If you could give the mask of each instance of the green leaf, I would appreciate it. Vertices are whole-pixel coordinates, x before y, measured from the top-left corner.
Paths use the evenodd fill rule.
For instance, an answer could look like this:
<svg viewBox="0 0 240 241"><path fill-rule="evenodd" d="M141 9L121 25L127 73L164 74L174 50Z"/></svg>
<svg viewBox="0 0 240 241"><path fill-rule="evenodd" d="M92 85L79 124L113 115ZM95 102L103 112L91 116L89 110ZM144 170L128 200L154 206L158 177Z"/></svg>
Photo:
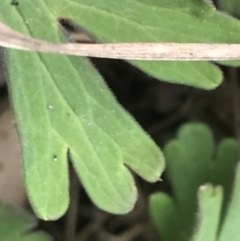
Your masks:
<svg viewBox="0 0 240 241"><path fill-rule="evenodd" d="M75 0L70 2L67 10L62 3L58 10L58 15L72 18L75 22L84 27L103 42L203 42L239 42L240 36L239 32L240 28L240 23L236 20L215 10L213 6L207 4L203 1L195 0L156 1L130 0L124 0L120 2L92 0L88 1L79 0ZM153 76L157 78L177 83L182 83L208 89L214 88L220 84L222 79L222 75L219 69L211 63L203 62L164 62L142 61L132 61L132 63ZM52 1L47 5L51 8L54 8L55 3Z"/></svg>
<svg viewBox="0 0 240 241"><path fill-rule="evenodd" d="M50 20L47 27L49 32L55 32L57 27L56 20L59 16L69 18L85 28L103 42L178 42L235 43L239 43L240 39L240 22L229 16L216 10L208 1L190 0L155 1L151 0L128 0L116 1L90 0L86 1L82 0L45 0L44 2L39 0L32 1L28 0L23 1L19 0L19 5L16 9L7 2L1 3L1 9L10 8L10 17L14 18L18 10L21 13L28 25L35 29L39 28L45 31L44 35L40 33L35 36L48 40L52 40L46 32L46 27L41 19L46 17ZM176 83L180 83L208 89L214 88L220 84L222 80L222 74L218 67L211 63L207 62L160 62L154 61L132 61L131 63L135 65L154 77L164 80ZM26 15L25 11L29 12L31 8L40 9L34 11L34 18ZM239 65L239 61L233 62L223 62L226 64ZM18 30L22 30L14 25L11 26Z"/></svg>
<svg viewBox="0 0 240 241"><path fill-rule="evenodd" d="M228 197L230 192L232 183L232 178L238 158L238 149L236 141L231 139L226 139L221 142L214 158L214 143L212 134L208 127L203 124L193 124L195 123L183 125L179 130L177 139L170 142L169 143L164 150L168 167L167 171L174 189L175 196L179 204L179 208L181 209L181 216L185 219L186 227L190 227L194 219L194 213L196 210L196 196L198 187L207 182L223 186L226 194Z"/></svg>
<svg viewBox="0 0 240 241"><path fill-rule="evenodd" d="M123 109L117 102L100 76L87 59L68 56L62 56L51 54L42 54L12 50L7 50L7 65L9 77L9 85L11 96L22 144L23 166L26 186L30 201L35 211L40 218L47 219L57 219L66 211L69 202L68 191L68 165L67 154L68 150L74 166L87 192L94 203L104 210L114 213L126 213L132 209L137 199L137 193L134 181L129 168L137 173L147 181L152 182L157 181L164 168L164 160L161 152L154 142L147 136L136 122ZM18 6L12 6L9 1L0 1L0 19L9 25L25 34L55 42L61 42L63 38L62 34L58 31L57 19L63 3L67 14L71 7L72 15L77 9L74 2L56 2L52 6L53 1L20 1Z"/></svg>
<svg viewBox="0 0 240 241"><path fill-rule="evenodd" d="M223 224L221 230L218 241L223 241L227 240L236 241L240 240L239 226L240 220L240 215L239 217L240 209L240 165L238 164L236 171L235 183L234 183L233 187L233 191L231 199L230 199L228 207Z"/></svg>
<svg viewBox="0 0 240 241"><path fill-rule="evenodd" d="M21 241L49 241L53 239L48 235L41 231L31 231L36 227L37 223L37 219L25 211L19 208L18 208L8 205L0 203L0 240L5 241L16 241L14 240Z"/></svg>
<svg viewBox="0 0 240 241"><path fill-rule="evenodd" d="M150 213L154 223L161 238L165 241L184 241L184 237L182 235L182 226L180 217L179 212L172 198L167 195L163 193L155 193L150 196L149 207Z"/></svg>
<svg viewBox="0 0 240 241"><path fill-rule="evenodd" d="M236 141L231 139L224 139L215 152L214 148L213 139L211 131L203 124L198 124L185 124L179 129L177 139L170 141L164 150L168 169L167 170L173 189L174 198L168 197L166 194L160 193L151 194L149 207L152 218L163 241L185 240L200 241L224 241L229 240L234 241L238 241L240 237L238 228L240 221L239 215L240 209L240 164L237 165L238 159L238 145ZM210 184L202 186L201 185L210 182L216 184L220 184L221 186L214 187ZM232 180L236 169L235 181ZM198 209L197 206L197 189L198 191ZM197 223L194 228L193 223ZM224 200L223 197L223 189L224 191Z"/></svg>
<svg viewBox="0 0 240 241"><path fill-rule="evenodd" d="M210 130L206 125L198 123L190 123L182 126L178 131L177 138L169 142L164 149L167 166L167 172L173 190L174 202L181 221L181 234L180 238L187 240L192 236L195 220L195 214L197 211L197 191L200 186L206 183L211 183L215 185L221 185L224 190L225 196L223 204L223 212L225 211L227 202L229 199L232 187L236 164L238 160L238 145L234 139L224 139L215 151L215 147L212 134ZM160 208L158 213L160 221L164 219L166 211L160 211ZM170 220L174 219L175 215L167 212L174 216L166 218ZM180 233L177 229L172 228L172 232ZM160 207L164 205L160 203Z"/></svg>
<svg viewBox="0 0 240 241"><path fill-rule="evenodd" d="M190 240L195 241L201 241L205 240L210 241L216 241L217 234L219 222L220 220L221 209L223 197L223 191L221 187L219 186L214 188L213 186L209 185L204 185L206 186L201 186L199 189L198 195L199 203L198 220L197 229L192 239Z"/></svg>
<svg viewBox="0 0 240 241"><path fill-rule="evenodd" d="M195 0L174 0L170 1L164 0L159 1L147 0L127 0L117 1L95 0L73 0L69 1L63 0L55 1L51 0L39 1L32 3L28 0L20 3L19 9L23 10L33 4L38 9L46 8L53 19L60 17L66 17L71 19L97 37L101 42L198 42L239 43L240 39L240 22L233 18L216 10L213 6L203 1ZM186 84L208 89L214 88L220 84L222 80L222 75L220 70L211 63L205 62L164 62L142 61L132 61L132 63L153 76L157 78L172 82ZM26 21L30 24L36 23L36 20L30 18ZM41 16L45 15L41 10ZM54 26L54 22L50 25Z"/></svg>
<svg viewBox="0 0 240 241"><path fill-rule="evenodd" d="M198 193L198 208L199 210L197 214L197 226L193 238L190 239L193 241L201 241L205 240L212 241L216 241L217 234L221 211L223 195L222 187L219 186L214 188L212 185L204 185L199 188ZM163 193L155 193L150 196L150 201L149 205L150 211L151 216L159 234L164 241L185 241L187 240L183 232L184 228L179 212L178 208L171 197Z"/></svg>
<svg viewBox="0 0 240 241"><path fill-rule="evenodd" d="M52 21L49 27L55 28L50 31L56 31L56 18L61 17L71 18L77 23L85 28L103 42L188 42L225 43L239 43L240 39L240 22L229 16L216 10L214 6L207 1L191 0L159 1L147 0L122 0L121 2L97 0L83 1L85 0L73 0L69 1L65 0L54 1L46 0L43 2L39 0L32 2L30 0L20 1L18 8L21 13L32 7L39 9L36 13L39 19L44 18L45 15L49 15ZM153 76L157 78L172 82L185 84L208 89L214 88L220 84L222 80L222 74L218 67L209 62L174 62L132 61L132 63ZM34 26L34 28L45 27L41 22L39 25L35 18L24 19L30 25ZM239 66L239 61L221 62L230 65ZM14 8L11 12L11 17L13 17ZM47 36L43 38L50 40ZM7 1L5 5L9 4ZM40 35L37 37L44 37Z"/></svg>

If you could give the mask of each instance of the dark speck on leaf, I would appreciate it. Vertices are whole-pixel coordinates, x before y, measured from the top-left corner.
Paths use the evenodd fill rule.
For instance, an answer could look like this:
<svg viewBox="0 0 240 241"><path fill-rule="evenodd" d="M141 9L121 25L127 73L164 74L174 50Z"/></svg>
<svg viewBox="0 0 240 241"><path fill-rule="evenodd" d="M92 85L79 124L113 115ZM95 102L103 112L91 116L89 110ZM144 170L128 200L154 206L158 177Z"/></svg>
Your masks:
<svg viewBox="0 0 240 241"><path fill-rule="evenodd" d="M18 6L19 4L20 3L16 0L12 0L11 3L11 5Z"/></svg>
<svg viewBox="0 0 240 241"><path fill-rule="evenodd" d="M56 161L57 159L57 155L53 155L53 160Z"/></svg>

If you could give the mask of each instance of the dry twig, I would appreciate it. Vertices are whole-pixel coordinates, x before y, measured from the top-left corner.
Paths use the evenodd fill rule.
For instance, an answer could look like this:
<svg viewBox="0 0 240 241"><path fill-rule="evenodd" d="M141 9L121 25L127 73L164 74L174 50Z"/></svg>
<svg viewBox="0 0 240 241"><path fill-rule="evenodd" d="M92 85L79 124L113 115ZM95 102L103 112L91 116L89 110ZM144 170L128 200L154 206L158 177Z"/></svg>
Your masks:
<svg viewBox="0 0 240 241"><path fill-rule="evenodd" d="M26 36L12 29L0 21L0 46L8 48L49 53L53 53L71 55L91 57L119 59L132 60L167 60L171 61L176 60L186 61L215 60L233 60L240 59L240 44L231 44L201 43L127 43L105 44L57 44Z"/></svg>

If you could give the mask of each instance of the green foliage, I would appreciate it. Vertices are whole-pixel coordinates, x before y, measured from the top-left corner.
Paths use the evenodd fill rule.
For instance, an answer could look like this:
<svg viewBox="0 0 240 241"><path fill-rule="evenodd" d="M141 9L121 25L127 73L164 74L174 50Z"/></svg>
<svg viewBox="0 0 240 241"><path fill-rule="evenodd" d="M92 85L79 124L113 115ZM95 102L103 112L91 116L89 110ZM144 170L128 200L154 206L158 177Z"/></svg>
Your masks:
<svg viewBox="0 0 240 241"><path fill-rule="evenodd" d="M198 202L199 208L197 218L197 226L195 232L193 236L192 241L201 241L206 240L211 241L215 241L217 240L218 228L220 221L221 208L223 196L223 191L221 186L216 187L214 188L213 186L209 185L204 185L206 186L201 186L198 191Z"/></svg>
<svg viewBox="0 0 240 241"><path fill-rule="evenodd" d="M23 148L23 165L26 185L30 199L39 217L46 219L55 219L64 213L68 204L68 173L67 152L68 148L75 168L82 182L93 201L101 208L113 213L124 213L131 210L136 200L136 188L131 174L125 164L145 179L153 183L158 179L164 167L163 158L160 150L125 111L119 106L107 88L99 74L94 70L87 60L82 59L54 56L38 56L34 53L19 54L14 51L9 51L9 71L11 94L20 131ZM15 80L20 81L22 85L16 84ZM61 69L63 65L67 69Z"/></svg>
<svg viewBox="0 0 240 241"><path fill-rule="evenodd" d="M233 191L230 203L229 204L227 212L224 219L221 231L219 237L219 241L223 241L227 240L236 241L240 240L240 234L239 229L240 217L239 212L240 214L240 166L239 163L236 169L236 175L235 182L233 186Z"/></svg>
<svg viewBox="0 0 240 241"><path fill-rule="evenodd" d="M216 10L214 6L205 1L194 0L156 1L150 0L146 1L140 0L124 0L120 2L112 1L95 0L87 1L80 0L70 1L65 0L55 1L51 0L41 1L20 1L18 7L10 6L8 1L1 1L1 9L5 9L0 19L19 31L44 39L57 41L59 40L50 36L58 31L58 27L56 21L57 17L66 17L71 19L85 28L103 42L220 42L239 43L240 39L240 25L239 21ZM221 71L213 64L205 62L164 62L142 61L133 61L132 63L153 76L160 79L173 82L186 84L208 89L214 88L219 85L222 79ZM18 20L22 22L22 25L27 24L29 31L24 31L23 26L15 25ZM232 64L240 64L232 61Z"/></svg>
<svg viewBox="0 0 240 241"><path fill-rule="evenodd" d="M237 233L233 233L230 227L236 227L239 222L237 212L240 202L238 195L240 187L238 187L238 173L236 179L231 202L227 203L230 198L230 194L233 184L233 178L238 159L238 147L236 141L229 139L224 139L219 145L216 151L215 150L213 138L210 129L203 124L186 124L180 128L176 139L169 142L164 150L167 166L167 171L173 190L173 199L163 193L157 193L152 195L150 199L150 212L160 234L164 241L172 241L176 240L183 241L189 240L194 230L194 225L196 218L197 204L198 202L199 210L197 217L197 223L192 240L197 241L204 240L215 241L220 220L219 216L221 212L225 213L228 204L228 210L222 227L222 231L219 240L240 240L239 234L236 239L231 238ZM212 185L201 186L206 183L211 183L215 185L222 185L213 189ZM226 234L228 238L230 234L233 235L230 239L222 239ZM222 188L224 191L224 199L222 205ZM197 191L199 188L199 197L197 203Z"/></svg>
<svg viewBox="0 0 240 241"><path fill-rule="evenodd" d="M22 143L24 177L29 197L34 209L38 216L44 219L56 219L64 213L68 206L69 199L68 194L68 166L67 155L68 149L74 166L86 190L96 205L107 211L115 213L126 213L132 209L137 198L137 192L133 178L128 168L129 167L143 178L151 182L157 181L164 168L164 160L161 152L151 139L147 136L136 122L125 112L112 95L101 77L87 59L74 57L22 52L9 50L7 54L7 65L9 77L9 86L13 105ZM10 5L8 1L0 1L0 7L4 12L0 11L0 18L26 34L31 34L36 37L43 37L56 42L60 41L61 35L56 29L56 16L52 16L56 10L51 12L42 1L21 1L17 7ZM60 7L61 3L57 2L54 7Z"/></svg>
<svg viewBox="0 0 240 241"><path fill-rule="evenodd" d="M69 203L68 190L68 169L67 152L69 151L72 162L86 190L96 205L107 211L115 213L125 213L132 209L137 197L135 184L128 167L148 181L153 182L158 179L164 168L164 161L161 151L139 126L118 104L98 73L87 59L68 56L61 56L50 54L29 53L13 50L8 50L6 55L9 80L9 87L13 106L22 143L23 165L26 186L30 200L37 215L44 219L55 219L63 215ZM194 0L156 1L130 0L114 1L92 0L87 1L79 0L68 1L64 0L18 0L19 4L15 6L11 5L10 0L0 1L0 20L15 29L27 35L55 42L64 42L63 37L56 20L61 17L69 18L85 28L103 42L212 42L223 42L236 43L240 41L240 22L233 18L217 11L214 6L205 1ZM169 62L133 61L132 63L154 77L168 81L190 85L207 89L215 88L222 82L222 74L218 67L211 63L205 62ZM239 65L237 61L228 64Z"/></svg>
<svg viewBox="0 0 240 241"><path fill-rule="evenodd" d="M31 231L36 227L37 223L37 220L31 215L25 211L19 208L16 208L12 206L0 203L0 240L5 241L48 241L53 240L47 234L41 231Z"/></svg>

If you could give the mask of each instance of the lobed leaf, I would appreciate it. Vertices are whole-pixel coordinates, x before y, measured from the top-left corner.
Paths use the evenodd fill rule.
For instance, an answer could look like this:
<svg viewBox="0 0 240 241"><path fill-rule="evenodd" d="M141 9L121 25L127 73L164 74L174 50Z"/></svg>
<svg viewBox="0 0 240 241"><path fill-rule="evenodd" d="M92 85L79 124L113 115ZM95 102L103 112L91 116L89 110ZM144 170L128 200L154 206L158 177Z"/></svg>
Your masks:
<svg viewBox="0 0 240 241"><path fill-rule="evenodd" d="M151 198L152 205L155 205L154 209L159 211L155 213L151 212L153 219L156 223L161 236L166 238L163 220L178 220L178 226L172 221L170 227L173 233L178 233L178 239L189 240L194 230L194 225L196 218L195 214L198 208L197 203L197 191L200 186L206 183L211 183L215 185L221 185L225 193L221 212L224 214L226 211L226 206L230 197L233 183L233 178L238 159L238 146L235 140L226 138L219 145L216 150L213 138L211 131L206 125L199 123L189 123L182 126L179 130L176 139L170 141L164 149L167 166L167 172L173 191L173 200L159 196L154 203ZM222 191L218 187L215 191L212 187L207 187L200 190L200 206L199 219L193 240L199 240L204 235L209 234L213 241L216 236L216 231L219 213L221 202ZM212 209L212 215L207 211L208 209ZM176 213L178 214L180 218L176 219ZM177 237L174 236L170 241Z"/></svg>
<svg viewBox="0 0 240 241"><path fill-rule="evenodd" d="M74 166L87 192L96 205L109 212L118 213L126 213L132 209L137 199L137 192L130 168L146 180L152 182L157 181L164 168L164 160L161 152L154 142L144 132L136 122L123 109L117 102L100 76L87 59L49 54L30 53L12 50L8 50L6 55L9 80L9 86L14 110L19 130L22 145L23 165L26 186L31 203L38 216L44 219L57 219L66 211L69 202L68 191L68 162L67 153L69 153ZM9 1L0 1L0 20L28 35L35 37L43 38L56 42L64 41L62 34L58 29L57 18L59 17L57 9L63 2L55 2L54 8L50 7L52 1L26 1L20 1L18 6L12 6ZM71 2L65 8L67 12Z"/></svg>

